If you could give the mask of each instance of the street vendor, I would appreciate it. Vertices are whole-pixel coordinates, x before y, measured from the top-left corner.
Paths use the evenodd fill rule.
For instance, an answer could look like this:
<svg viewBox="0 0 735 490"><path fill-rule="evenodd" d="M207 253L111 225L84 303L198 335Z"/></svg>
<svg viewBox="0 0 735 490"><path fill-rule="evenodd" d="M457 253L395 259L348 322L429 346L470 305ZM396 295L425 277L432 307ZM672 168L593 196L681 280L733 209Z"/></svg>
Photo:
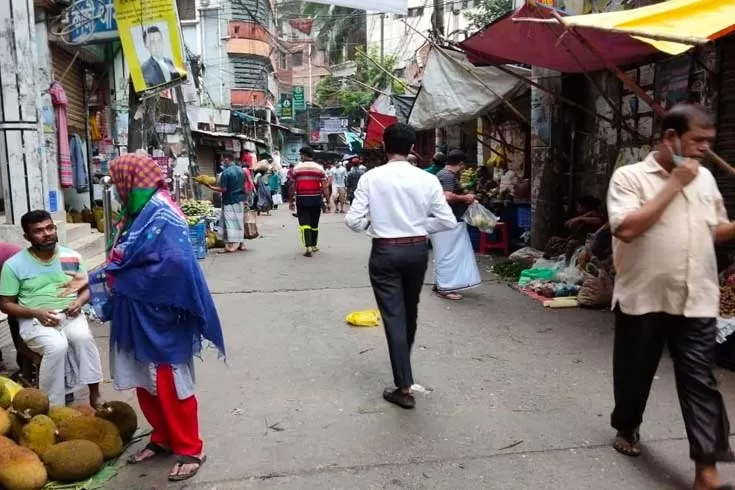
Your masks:
<svg viewBox="0 0 735 490"><path fill-rule="evenodd" d="M564 236L555 236L549 239L544 251L545 258L553 258L562 255L566 255L569 259L576 249L585 244L587 236L598 231L607 221L606 217L601 208L601 200L585 194L577 199L577 203L576 216L566 221L564 226L569 232Z"/></svg>
<svg viewBox="0 0 735 490"><path fill-rule="evenodd" d="M233 154L229 152L224 152L221 157L222 164L225 168L220 175L218 185L205 185L212 190L222 193L222 210L220 223L222 238L225 242L225 252L230 253L240 250L245 250L244 239L244 209L246 176L242 168L238 165L233 164Z"/></svg>

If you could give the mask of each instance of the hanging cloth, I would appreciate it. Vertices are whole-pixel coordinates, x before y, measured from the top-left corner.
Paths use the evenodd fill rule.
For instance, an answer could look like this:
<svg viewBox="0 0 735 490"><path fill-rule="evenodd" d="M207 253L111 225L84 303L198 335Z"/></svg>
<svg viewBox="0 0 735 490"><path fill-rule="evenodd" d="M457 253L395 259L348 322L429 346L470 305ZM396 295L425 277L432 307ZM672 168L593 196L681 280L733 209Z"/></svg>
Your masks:
<svg viewBox="0 0 735 490"><path fill-rule="evenodd" d="M85 192L89 190L89 184L88 173L81 139L76 133L70 137L70 151L71 163L73 171L73 176L74 186L78 192Z"/></svg>
<svg viewBox="0 0 735 490"><path fill-rule="evenodd" d="M51 95L56 117L58 146L58 162L60 186L63 188L69 188L74 186L68 132L68 120L67 113L68 99L62 85L55 81L53 81L49 89L49 94Z"/></svg>

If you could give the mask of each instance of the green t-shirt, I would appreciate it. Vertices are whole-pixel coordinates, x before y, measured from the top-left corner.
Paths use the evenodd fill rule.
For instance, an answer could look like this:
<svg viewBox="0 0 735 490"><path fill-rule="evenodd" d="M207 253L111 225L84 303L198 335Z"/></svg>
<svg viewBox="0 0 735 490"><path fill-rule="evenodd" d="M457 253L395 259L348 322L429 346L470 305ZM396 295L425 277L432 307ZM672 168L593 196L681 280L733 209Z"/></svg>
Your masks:
<svg viewBox="0 0 735 490"><path fill-rule="evenodd" d="M18 304L27 308L60 311L64 310L76 299L77 295L60 297L61 286L72 280L72 276L78 273L86 273L86 267L80 254L73 250L57 245L57 252L51 261L43 262L38 259L26 248L6 261L0 275L0 296L17 297Z"/></svg>

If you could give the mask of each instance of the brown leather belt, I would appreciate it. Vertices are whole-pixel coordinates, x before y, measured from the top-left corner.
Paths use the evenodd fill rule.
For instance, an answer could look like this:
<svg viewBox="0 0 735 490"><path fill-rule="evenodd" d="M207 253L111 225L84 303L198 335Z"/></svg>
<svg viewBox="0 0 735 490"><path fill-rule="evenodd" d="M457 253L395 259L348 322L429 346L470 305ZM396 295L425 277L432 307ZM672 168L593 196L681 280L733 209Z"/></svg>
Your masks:
<svg viewBox="0 0 735 490"><path fill-rule="evenodd" d="M389 238L377 238L373 239L373 243L379 245L409 245L414 244L425 243L427 239L425 236L415 236L413 237Z"/></svg>

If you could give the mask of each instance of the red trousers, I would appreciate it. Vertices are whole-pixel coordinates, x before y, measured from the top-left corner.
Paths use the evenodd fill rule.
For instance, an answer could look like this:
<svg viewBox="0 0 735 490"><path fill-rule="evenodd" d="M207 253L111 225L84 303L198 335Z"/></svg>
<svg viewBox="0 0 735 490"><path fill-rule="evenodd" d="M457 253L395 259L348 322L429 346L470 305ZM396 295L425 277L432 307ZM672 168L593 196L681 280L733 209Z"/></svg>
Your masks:
<svg viewBox="0 0 735 490"><path fill-rule="evenodd" d="M203 444L199 436L198 417L198 405L195 395L183 400L178 399L171 366L162 365L157 368L157 377L156 382L157 396L152 395L146 389L137 388L137 396L140 407L145 417L153 429L150 440L154 443L171 449L173 453L179 455L198 456L202 453Z"/></svg>

